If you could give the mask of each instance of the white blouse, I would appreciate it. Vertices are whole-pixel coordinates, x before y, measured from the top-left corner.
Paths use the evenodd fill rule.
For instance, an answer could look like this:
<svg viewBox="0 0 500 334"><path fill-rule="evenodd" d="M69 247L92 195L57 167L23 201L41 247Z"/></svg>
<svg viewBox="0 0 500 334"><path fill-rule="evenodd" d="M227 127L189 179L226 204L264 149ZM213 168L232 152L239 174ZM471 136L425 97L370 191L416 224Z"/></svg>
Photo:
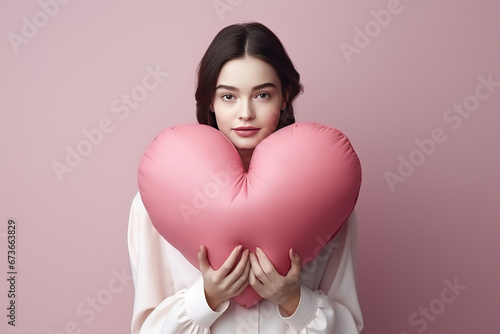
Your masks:
<svg viewBox="0 0 500 334"><path fill-rule="evenodd" d="M203 279L200 271L184 258L182 254L167 242L153 226L138 192L132 201L128 232L128 245L135 290L134 304L131 328L131 334L204 333L224 334L243 333L277 334L284 333L323 333L358 334L364 326L355 286L356 216L354 211L336 236L324 246L319 255L301 270L301 292L299 304L294 314L288 317L282 316L277 305L264 299L247 309L232 301L224 301L214 312L205 300Z"/></svg>

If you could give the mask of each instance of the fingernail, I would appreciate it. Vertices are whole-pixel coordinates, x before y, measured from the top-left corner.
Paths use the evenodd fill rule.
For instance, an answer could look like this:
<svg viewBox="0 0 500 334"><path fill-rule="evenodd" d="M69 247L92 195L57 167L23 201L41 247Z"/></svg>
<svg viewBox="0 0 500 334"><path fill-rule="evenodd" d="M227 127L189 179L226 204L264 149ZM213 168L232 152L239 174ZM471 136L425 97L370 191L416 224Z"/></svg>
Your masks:
<svg viewBox="0 0 500 334"><path fill-rule="evenodd" d="M261 252L261 249L258 247L256 247L256 252Z"/></svg>

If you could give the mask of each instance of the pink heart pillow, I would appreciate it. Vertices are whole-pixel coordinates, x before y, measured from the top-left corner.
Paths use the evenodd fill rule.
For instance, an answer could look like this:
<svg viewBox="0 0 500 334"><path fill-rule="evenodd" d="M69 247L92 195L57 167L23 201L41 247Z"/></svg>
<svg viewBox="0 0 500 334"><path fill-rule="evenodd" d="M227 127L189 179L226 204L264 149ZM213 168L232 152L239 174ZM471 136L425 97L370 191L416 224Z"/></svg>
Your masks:
<svg viewBox="0 0 500 334"><path fill-rule="evenodd" d="M240 244L254 252L256 245L264 250L280 274L285 275L291 266L287 251L292 248L298 253L304 266L317 255L320 248L334 236L354 209L361 183L361 167L357 156L346 136L339 130L315 123L296 123L278 130L263 140L254 150L248 173L244 171L241 160L234 146L221 132L207 125L189 124L170 127L157 136L147 149L140 162L138 177L140 194L154 226L165 239L177 249L195 266L199 268L197 256L201 244L206 246L209 260L214 269L218 269L236 246ZM250 307L262 299L250 286L239 296L232 299L244 307Z"/></svg>

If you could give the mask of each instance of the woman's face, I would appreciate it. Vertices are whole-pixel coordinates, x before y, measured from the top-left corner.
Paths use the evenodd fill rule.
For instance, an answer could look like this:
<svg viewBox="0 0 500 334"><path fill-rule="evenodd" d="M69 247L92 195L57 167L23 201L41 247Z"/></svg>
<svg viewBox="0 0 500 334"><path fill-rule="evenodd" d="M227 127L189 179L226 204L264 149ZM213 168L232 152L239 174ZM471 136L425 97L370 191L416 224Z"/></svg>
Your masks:
<svg viewBox="0 0 500 334"><path fill-rule="evenodd" d="M227 137L240 153L248 150L252 151L262 140L274 132L277 127L281 110L286 106L283 98L280 79L275 69L265 62L255 57L248 56L244 58L231 60L224 64L219 74L212 106L219 130ZM238 128L249 128L244 130Z"/></svg>

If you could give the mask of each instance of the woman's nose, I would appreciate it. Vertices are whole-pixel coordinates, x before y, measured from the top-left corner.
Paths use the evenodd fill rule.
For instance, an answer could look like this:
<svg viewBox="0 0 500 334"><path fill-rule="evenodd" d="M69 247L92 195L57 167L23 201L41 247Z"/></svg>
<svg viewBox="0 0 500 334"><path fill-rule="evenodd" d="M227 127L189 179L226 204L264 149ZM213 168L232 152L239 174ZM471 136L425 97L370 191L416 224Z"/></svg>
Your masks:
<svg viewBox="0 0 500 334"><path fill-rule="evenodd" d="M239 108L238 117L239 119L243 119L245 120L252 119L255 117L255 113L254 112L253 107L250 102L243 102L240 109Z"/></svg>

